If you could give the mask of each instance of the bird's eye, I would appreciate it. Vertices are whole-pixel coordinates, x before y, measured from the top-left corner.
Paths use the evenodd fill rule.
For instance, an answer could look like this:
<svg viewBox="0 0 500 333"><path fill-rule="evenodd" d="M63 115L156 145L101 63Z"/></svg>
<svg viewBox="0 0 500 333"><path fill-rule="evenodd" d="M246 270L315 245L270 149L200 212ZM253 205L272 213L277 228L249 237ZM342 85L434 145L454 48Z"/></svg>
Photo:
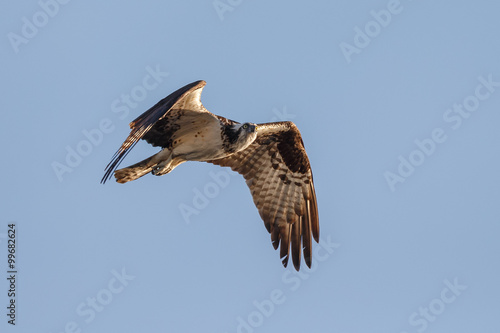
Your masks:
<svg viewBox="0 0 500 333"><path fill-rule="evenodd" d="M243 124L243 129L247 129L248 128L248 124Z"/></svg>

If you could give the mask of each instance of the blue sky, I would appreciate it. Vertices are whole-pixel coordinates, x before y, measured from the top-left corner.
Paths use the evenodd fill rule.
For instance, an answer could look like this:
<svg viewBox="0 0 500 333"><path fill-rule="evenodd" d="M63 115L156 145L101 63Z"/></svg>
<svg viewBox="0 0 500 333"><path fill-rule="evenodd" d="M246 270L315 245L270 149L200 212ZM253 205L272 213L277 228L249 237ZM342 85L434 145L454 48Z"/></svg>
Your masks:
<svg viewBox="0 0 500 333"><path fill-rule="evenodd" d="M5 277L0 284L1 332L257 332L472 332L498 332L500 234L500 160L498 156L500 89L499 5L489 1L432 2L428 1L277 1L213 0L124 2L44 0L2 3L1 18L1 137L3 144L1 172L0 270L7 277L8 224L16 224L16 326L8 325L9 283ZM105 165L128 134L128 123L162 98L182 86L199 78L208 81L201 100L211 112L242 122L294 121L301 131L313 169L319 207L321 242L314 247L313 267L298 274L292 268L283 268L241 176L207 163L186 163L163 177L146 176L132 183L99 185ZM128 156L121 166L132 164L158 151L142 141Z"/></svg>

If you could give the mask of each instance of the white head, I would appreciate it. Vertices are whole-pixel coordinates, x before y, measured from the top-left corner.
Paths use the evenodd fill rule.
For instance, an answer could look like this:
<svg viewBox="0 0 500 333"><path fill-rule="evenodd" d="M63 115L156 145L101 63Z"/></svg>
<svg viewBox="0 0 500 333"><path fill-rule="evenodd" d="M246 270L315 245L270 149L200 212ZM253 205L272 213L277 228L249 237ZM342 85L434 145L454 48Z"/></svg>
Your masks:
<svg viewBox="0 0 500 333"><path fill-rule="evenodd" d="M256 125L252 123L244 123L242 124L235 124L230 126L230 130L227 132L228 140L230 141L231 145L235 152L240 151L246 148L256 139L257 135Z"/></svg>

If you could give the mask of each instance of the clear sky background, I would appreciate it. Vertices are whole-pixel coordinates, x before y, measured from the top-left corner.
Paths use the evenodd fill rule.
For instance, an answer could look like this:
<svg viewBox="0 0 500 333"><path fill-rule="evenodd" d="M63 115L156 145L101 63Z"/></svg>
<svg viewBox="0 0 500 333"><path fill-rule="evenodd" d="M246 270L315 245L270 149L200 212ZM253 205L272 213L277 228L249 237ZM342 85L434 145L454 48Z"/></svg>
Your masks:
<svg viewBox="0 0 500 333"><path fill-rule="evenodd" d="M1 1L0 19L2 172L0 202L0 331L5 332L319 332L342 333L373 332L499 332L500 186L499 130L500 84L499 5L493 1L281 1L211 0L122 2L32 0L20 2ZM242 177L207 163L185 163L163 178L149 175L129 184L99 183L107 163L129 133L128 123L162 98L182 86L200 78L208 82L201 99L209 111L242 122L294 121L301 131L313 169L320 215L321 245L314 244L314 266L297 274L292 267L283 268ZM16 225L16 326L8 324L7 228L13 221ZM141 141L123 162L123 168L158 151Z"/></svg>

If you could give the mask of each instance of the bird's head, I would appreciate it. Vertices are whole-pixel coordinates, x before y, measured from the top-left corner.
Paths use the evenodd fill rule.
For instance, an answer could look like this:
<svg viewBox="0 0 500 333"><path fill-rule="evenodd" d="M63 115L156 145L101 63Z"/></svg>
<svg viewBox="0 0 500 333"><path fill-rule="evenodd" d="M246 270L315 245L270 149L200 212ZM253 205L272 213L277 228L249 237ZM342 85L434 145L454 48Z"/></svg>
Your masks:
<svg viewBox="0 0 500 333"><path fill-rule="evenodd" d="M257 135L256 124L246 122L248 123L236 124L232 125L232 130L236 135L236 139L235 146L237 152L246 148L256 139Z"/></svg>

